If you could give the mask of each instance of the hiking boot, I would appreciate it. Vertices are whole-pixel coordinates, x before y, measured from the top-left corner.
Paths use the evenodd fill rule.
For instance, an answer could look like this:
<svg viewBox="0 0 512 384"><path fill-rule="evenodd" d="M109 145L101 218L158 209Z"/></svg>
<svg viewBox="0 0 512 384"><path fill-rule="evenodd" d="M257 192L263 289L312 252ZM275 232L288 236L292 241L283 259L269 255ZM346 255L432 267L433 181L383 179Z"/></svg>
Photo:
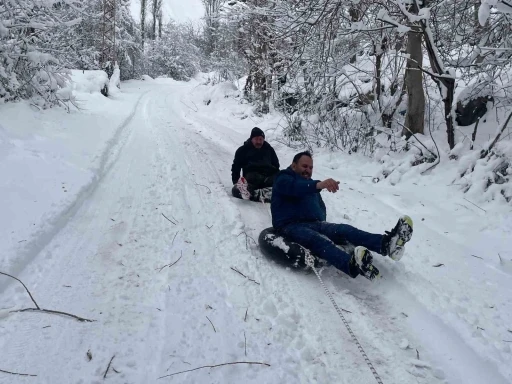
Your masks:
<svg viewBox="0 0 512 384"><path fill-rule="evenodd" d="M405 216L400 217L395 227L390 232L386 231L384 236L382 248L382 255L387 256L391 258L396 261L400 260L403 256L405 250L404 246L406 242L410 241L413 231L413 224L412 220L409 216L403 215Z"/></svg>
<svg viewBox="0 0 512 384"><path fill-rule="evenodd" d="M351 262L355 264L360 274L370 280L374 280L379 274L379 270L372 264L373 258L372 254L366 247L359 246L354 249L354 253Z"/></svg>

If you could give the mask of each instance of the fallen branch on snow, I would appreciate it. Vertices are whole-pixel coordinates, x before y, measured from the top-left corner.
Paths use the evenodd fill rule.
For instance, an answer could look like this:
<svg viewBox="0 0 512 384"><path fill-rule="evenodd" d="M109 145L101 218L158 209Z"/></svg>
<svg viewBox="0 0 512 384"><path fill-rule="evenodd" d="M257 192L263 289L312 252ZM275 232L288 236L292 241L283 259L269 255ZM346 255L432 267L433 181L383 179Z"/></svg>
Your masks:
<svg viewBox="0 0 512 384"><path fill-rule="evenodd" d="M465 198L463 199L467 201L476 207L480 209L485 212L486 212L486 210L480 207L474 203Z"/></svg>
<svg viewBox="0 0 512 384"><path fill-rule="evenodd" d="M112 362L115 356L116 355L113 355L109 362L109 363L103 377L105 379L110 368Z"/></svg>
<svg viewBox="0 0 512 384"><path fill-rule="evenodd" d="M164 267L159 268L159 269L158 273L159 272L165 268L165 267L169 267L169 268L173 266L174 265L179 262L183 255L182 256L182 252L181 251L181 255L175 262L162 266Z"/></svg>
<svg viewBox="0 0 512 384"><path fill-rule="evenodd" d="M176 225L176 223L168 218L165 214L161 213L163 217L173 224Z"/></svg>
<svg viewBox="0 0 512 384"><path fill-rule="evenodd" d="M33 374L29 374L13 372L8 371L0 369L0 372L8 374L20 376L24 376L37 377L37 375Z"/></svg>
<svg viewBox="0 0 512 384"><path fill-rule="evenodd" d="M214 365L209 365L203 366L188 370L174 373L159 377L158 379L159 379L172 376L183 373L190 372L206 368L214 368L229 365L243 364L256 365L263 365L268 367L272 366L271 365L267 363L257 362L247 362L243 361L241 362L233 362Z"/></svg>
<svg viewBox="0 0 512 384"><path fill-rule="evenodd" d="M171 247L172 246L175 240L175 239L177 236L179 232L179 229L176 234L175 234L171 243Z"/></svg>
<svg viewBox="0 0 512 384"><path fill-rule="evenodd" d="M10 277L18 281L24 287L37 309L41 309L40 308L36 302L32 295L26 286L22 281L15 277L11 275L0 271L0 274Z"/></svg>
<svg viewBox="0 0 512 384"><path fill-rule="evenodd" d="M207 188L208 190L208 194L211 194L211 191L209 187L208 186L196 183L194 183L198 186L201 186Z"/></svg>
<svg viewBox="0 0 512 384"><path fill-rule="evenodd" d="M245 356L247 356L247 350L246 335L244 330L244 344Z"/></svg>
<svg viewBox="0 0 512 384"><path fill-rule="evenodd" d="M206 317L212 326L215 333L216 333L216 330L212 322L207 315Z"/></svg>
<svg viewBox="0 0 512 384"><path fill-rule="evenodd" d="M21 312L30 312L28 311L37 312L41 312L46 313L66 316L71 317L81 322L94 322L95 320L88 319L65 312L55 310L43 309L39 306L33 297L31 293L23 282L17 278L9 274L2 272L0 272L1 275L4 275L14 279L21 283L27 292L30 297L36 308L28 308L17 310L10 311L10 313Z"/></svg>
<svg viewBox="0 0 512 384"><path fill-rule="evenodd" d="M232 270L238 273L245 278L259 285L260 285L260 283L248 277L241 272L235 268L234 267L230 267Z"/></svg>
<svg viewBox="0 0 512 384"><path fill-rule="evenodd" d="M250 236L244 231L237 235L237 237L238 237L243 234L245 234L246 245L246 249L250 248L248 246L249 239L253 241L256 246L257 244L257 242Z"/></svg>
<svg viewBox="0 0 512 384"><path fill-rule="evenodd" d="M85 318L65 312L53 310L46 309L30 308L26 308L24 309L10 311L11 313L18 312L40 312L59 315L70 317L75 319L81 322L94 322L97 320L93 320Z"/></svg>

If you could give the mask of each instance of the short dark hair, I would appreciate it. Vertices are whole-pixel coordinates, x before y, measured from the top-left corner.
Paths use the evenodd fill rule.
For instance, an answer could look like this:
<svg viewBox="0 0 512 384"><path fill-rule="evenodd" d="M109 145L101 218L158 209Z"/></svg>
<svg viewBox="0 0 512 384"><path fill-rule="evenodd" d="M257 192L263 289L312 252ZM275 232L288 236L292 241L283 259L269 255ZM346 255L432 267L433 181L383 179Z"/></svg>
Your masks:
<svg viewBox="0 0 512 384"><path fill-rule="evenodd" d="M302 156L307 156L311 158L312 160L312 154L308 151L304 151L299 153L298 153L294 156L293 161L293 163L298 163L298 162Z"/></svg>

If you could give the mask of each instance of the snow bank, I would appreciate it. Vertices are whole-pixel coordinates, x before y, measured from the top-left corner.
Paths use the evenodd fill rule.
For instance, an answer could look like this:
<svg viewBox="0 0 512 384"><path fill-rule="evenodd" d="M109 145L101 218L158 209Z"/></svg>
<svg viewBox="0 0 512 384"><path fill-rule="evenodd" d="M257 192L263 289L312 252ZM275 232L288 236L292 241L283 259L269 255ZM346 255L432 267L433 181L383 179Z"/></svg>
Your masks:
<svg viewBox="0 0 512 384"><path fill-rule="evenodd" d="M104 86L109 84L109 80L107 75L105 71L101 70L89 70L85 71L77 70L72 70L71 81L69 86L74 92L83 93L100 93Z"/></svg>
<svg viewBox="0 0 512 384"><path fill-rule="evenodd" d="M233 97L235 98L240 97L240 93L236 86L231 82L223 82L218 84L211 86L204 94L203 100L204 104L208 105L213 102L215 104L225 98Z"/></svg>
<svg viewBox="0 0 512 384"><path fill-rule="evenodd" d="M53 231L58 230L62 217L67 214L86 191L93 187L104 166L103 153L113 145L113 136L120 130L134 108L140 94L127 89L127 93L120 93L115 101L100 94L100 89L108 79L104 71L73 71L73 81L68 89L77 94L80 111L72 109L69 113L60 107L42 111L32 107L28 102L11 103L0 106L0 211L2 215L0 222L0 270L15 273L34 257ZM5 282L1 280L0 289Z"/></svg>

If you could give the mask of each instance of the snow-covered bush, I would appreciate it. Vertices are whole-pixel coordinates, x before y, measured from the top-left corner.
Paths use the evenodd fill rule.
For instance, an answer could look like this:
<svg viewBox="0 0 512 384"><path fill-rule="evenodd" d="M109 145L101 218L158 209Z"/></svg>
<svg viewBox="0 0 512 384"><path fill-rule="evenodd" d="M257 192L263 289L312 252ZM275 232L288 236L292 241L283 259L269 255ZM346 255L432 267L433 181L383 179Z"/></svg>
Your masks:
<svg viewBox="0 0 512 384"><path fill-rule="evenodd" d="M170 22L163 29L161 37L155 40L149 41L145 52L146 73L153 77L166 76L178 80L188 80L198 73L200 69L201 52L194 44L190 34L192 31L185 25Z"/></svg>
<svg viewBox="0 0 512 384"><path fill-rule="evenodd" d="M44 50L40 48L51 38L53 33L59 29L67 29L80 21L67 11L72 6L79 10L81 3L77 0L68 0L64 6L60 1L50 0L43 1L27 0L5 0L0 3L0 103L18 99L32 99L32 103L42 108L67 101L60 98L57 91L65 85L69 73L51 50Z"/></svg>

